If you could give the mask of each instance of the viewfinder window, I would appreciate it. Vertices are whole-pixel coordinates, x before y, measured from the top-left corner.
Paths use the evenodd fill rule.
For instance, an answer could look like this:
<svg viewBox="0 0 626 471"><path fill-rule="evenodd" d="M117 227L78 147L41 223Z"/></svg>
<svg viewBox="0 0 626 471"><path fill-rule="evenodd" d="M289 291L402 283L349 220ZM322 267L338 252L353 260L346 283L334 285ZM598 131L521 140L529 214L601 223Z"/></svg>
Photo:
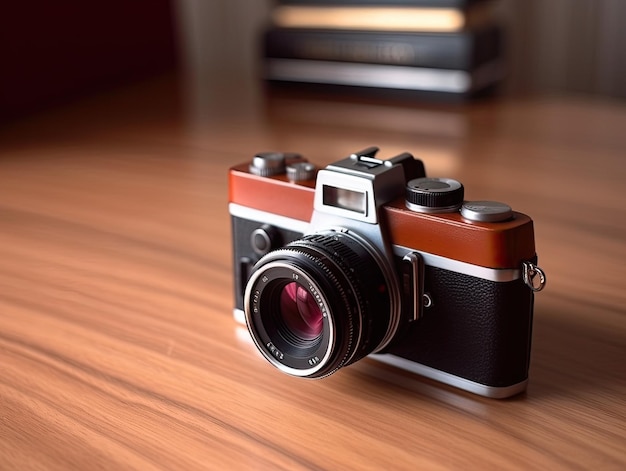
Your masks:
<svg viewBox="0 0 626 471"><path fill-rule="evenodd" d="M329 206L335 207L354 212L365 215L366 213L366 194L362 192L325 185L323 187L323 204Z"/></svg>

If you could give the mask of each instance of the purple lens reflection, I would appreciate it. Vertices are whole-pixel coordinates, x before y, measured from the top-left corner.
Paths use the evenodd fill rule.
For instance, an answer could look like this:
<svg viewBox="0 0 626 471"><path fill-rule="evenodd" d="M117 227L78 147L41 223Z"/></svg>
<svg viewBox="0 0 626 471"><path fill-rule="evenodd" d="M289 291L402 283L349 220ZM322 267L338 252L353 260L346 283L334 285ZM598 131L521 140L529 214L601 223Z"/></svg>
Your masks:
<svg viewBox="0 0 626 471"><path fill-rule="evenodd" d="M286 327L295 335L304 340L313 340L319 336L323 330L323 315L317 303L311 294L304 288L294 281L283 287L280 297L281 315Z"/></svg>

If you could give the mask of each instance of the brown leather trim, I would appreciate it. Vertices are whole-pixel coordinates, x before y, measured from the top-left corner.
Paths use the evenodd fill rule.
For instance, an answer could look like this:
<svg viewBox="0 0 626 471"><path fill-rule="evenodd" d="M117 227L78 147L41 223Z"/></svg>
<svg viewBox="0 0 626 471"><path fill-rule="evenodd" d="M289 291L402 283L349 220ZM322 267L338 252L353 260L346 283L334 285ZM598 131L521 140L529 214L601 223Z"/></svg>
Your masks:
<svg viewBox="0 0 626 471"><path fill-rule="evenodd" d="M383 215L385 222L389 228L393 244L488 268L520 268L521 262L535 257L533 222L527 215L515 212L512 220L499 223L470 223L463 219L459 213L428 214L418 213L407 209L401 199L386 205ZM268 178L256 176L247 172L247 165L243 164L232 169L229 175L229 201L240 205L302 221L309 221L313 210L314 188L314 180L296 184L289 182L282 176Z"/></svg>
<svg viewBox="0 0 626 471"><path fill-rule="evenodd" d="M480 266L492 268L520 268L522 261L534 258L535 254L533 223L529 217L521 213L514 212L514 217L511 221L496 223L471 223L464 220L458 212L433 215L414 212L405 208L403 199L385 207L385 217L392 236L393 244L411 248Z"/></svg>
<svg viewBox="0 0 626 471"><path fill-rule="evenodd" d="M284 176L270 177L261 177L247 172L248 164L243 164L232 168L229 175L229 201L244 206L303 221L310 221L312 214L313 206L315 181L307 181L303 183L290 183Z"/></svg>

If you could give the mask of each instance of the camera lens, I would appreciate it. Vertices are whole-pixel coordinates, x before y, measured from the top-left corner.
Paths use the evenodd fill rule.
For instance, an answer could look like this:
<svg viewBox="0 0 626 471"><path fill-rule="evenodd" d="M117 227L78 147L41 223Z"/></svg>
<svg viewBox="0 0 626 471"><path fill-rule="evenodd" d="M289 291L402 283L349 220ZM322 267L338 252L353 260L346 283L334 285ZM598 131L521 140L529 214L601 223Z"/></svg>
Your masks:
<svg viewBox="0 0 626 471"><path fill-rule="evenodd" d="M385 346L393 338L400 322L399 293L391 271L382 257L362 238L349 232L327 231L306 236L266 255L257 263L246 287L244 303L246 322L254 342L264 356L275 366L284 372L297 376L315 378L326 376Z"/></svg>
<svg viewBox="0 0 626 471"><path fill-rule="evenodd" d="M286 328L297 338L307 341L313 341L321 335L323 328L323 316L322 311L313 297L306 289L295 282L291 282L283 287L280 296L280 314Z"/></svg>

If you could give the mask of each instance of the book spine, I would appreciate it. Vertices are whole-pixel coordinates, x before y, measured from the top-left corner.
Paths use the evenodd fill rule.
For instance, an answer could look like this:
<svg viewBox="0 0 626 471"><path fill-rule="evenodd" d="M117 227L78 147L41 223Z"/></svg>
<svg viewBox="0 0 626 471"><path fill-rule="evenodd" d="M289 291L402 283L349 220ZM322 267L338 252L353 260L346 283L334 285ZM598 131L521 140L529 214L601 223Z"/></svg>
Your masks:
<svg viewBox="0 0 626 471"><path fill-rule="evenodd" d="M500 55L501 31L496 25L479 31L472 32L427 34L423 33L398 33L364 32L272 28L265 33L264 44L266 58L298 59L422 67L462 70L469 70Z"/></svg>
<svg viewBox="0 0 626 471"><path fill-rule="evenodd" d="M305 84L346 86L364 89L399 90L418 92L429 92L468 96L493 85L502 79L502 64L497 60L486 63L471 71L385 65L291 59L266 59L264 66L265 79L269 81L299 83Z"/></svg>

